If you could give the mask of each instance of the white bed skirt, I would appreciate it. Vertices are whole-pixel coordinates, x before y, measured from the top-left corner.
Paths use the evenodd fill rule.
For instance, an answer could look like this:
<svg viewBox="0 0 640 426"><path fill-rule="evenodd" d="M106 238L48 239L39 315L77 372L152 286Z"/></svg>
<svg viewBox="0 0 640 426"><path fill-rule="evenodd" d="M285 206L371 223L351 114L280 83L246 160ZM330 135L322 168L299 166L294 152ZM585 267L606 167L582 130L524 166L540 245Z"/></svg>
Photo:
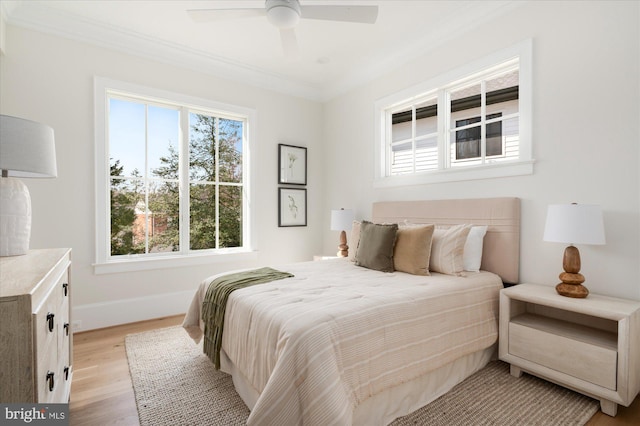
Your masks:
<svg viewBox="0 0 640 426"><path fill-rule="evenodd" d="M497 344L486 349L470 354L433 371L428 374L380 393L362 402L355 410L353 414L353 425L382 426L387 425L397 418L404 416L422 407L448 392L457 384L481 369L490 361L496 358ZM229 359L225 352L221 349L221 370L231 375L236 390L249 409L253 409L260 395L250 384Z"/></svg>

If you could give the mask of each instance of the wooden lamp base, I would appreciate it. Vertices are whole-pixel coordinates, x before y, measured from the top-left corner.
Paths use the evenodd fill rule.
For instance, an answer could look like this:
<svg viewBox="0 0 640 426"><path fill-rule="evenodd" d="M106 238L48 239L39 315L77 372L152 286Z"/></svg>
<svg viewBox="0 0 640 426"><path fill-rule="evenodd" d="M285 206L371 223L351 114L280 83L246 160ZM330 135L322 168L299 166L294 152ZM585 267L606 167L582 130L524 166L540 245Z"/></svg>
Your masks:
<svg viewBox="0 0 640 426"><path fill-rule="evenodd" d="M346 233L343 229L340 234L339 244L338 249L337 256L340 257L347 257L348 255L348 249Z"/></svg>
<svg viewBox="0 0 640 426"><path fill-rule="evenodd" d="M563 264L564 272L559 275L559 277L562 282L556 285L556 289L557 293L563 296L575 298L586 298L589 293L588 289L581 284L585 281L585 277L579 273L581 265L579 250L573 246L569 246L564 250Z"/></svg>
<svg viewBox="0 0 640 426"><path fill-rule="evenodd" d="M575 298L585 298L589 295L589 290L584 286L580 284L572 284L560 283L556 285L556 289L557 293L563 296Z"/></svg>

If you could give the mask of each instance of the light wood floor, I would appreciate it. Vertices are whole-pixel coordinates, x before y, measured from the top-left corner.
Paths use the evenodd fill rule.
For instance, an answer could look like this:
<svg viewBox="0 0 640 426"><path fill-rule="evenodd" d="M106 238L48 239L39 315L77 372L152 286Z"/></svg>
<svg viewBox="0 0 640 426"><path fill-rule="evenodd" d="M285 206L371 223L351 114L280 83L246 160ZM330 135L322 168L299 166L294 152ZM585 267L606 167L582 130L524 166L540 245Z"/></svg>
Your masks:
<svg viewBox="0 0 640 426"><path fill-rule="evenodd" d="M171 317L74 334L74 371L70 401L70 426L78 426L139 425L137 412L124 345L124 338L128 334L182 324L182 316ZM590 426L609 426L638 425L640 421L640 395L630 407L619 407L617 416L612 418L599 411L586 425Z"/></svg>

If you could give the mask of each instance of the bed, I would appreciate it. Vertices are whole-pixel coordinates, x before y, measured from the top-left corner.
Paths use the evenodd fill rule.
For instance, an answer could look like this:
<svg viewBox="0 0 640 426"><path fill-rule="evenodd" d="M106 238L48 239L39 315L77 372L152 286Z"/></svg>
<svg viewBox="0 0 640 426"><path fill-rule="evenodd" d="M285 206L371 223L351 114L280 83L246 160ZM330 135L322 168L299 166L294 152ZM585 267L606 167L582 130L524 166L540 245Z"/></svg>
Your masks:
<svg viewBox="0 0 640 426"><path fill-rule="evenodd" d="M406 235L431 227L435 255L443 251L443 234L457 232L466 239L473 227L486 227L478 260L481 266L477 272L442 273L430 271L428 276L403 271L383 272L363 266L357 252L355 259L340 258L278 266L278 270L289 272L293 277L237 290L230 294L226 307L220 355L221 370L232 375L235 388L251 411L247 425L329 425L384 425L429 403L484 366L494 357L498 333L498 294L504 283L518 283L520 202L516 197L480 199L385 202L374 202L370 224L363 222L360 236L353 233L350 243L358 240L364 253L370 230L400 224ZM208 286L216 276L202 280L182 325L196 341L202 337L201 306Z"/></svg>

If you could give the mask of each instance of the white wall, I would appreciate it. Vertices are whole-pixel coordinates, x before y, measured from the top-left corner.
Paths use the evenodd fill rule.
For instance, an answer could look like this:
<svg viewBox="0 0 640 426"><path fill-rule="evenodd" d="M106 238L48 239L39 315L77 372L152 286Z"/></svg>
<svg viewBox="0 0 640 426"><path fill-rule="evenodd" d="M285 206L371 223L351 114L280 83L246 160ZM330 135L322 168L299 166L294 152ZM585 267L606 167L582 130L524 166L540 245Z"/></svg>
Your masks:
<svg viewBox="0 0 640 426"><path fill-rule="evenodd" d="M603 205L608 245L580 247L586 284L593 292L640 299L640 150L638 146L640 139L640 8L637 2L523 2L521 6L470 32L427 51L411 63L323 105L49 35L6 25L5 53L0 58L0 112L47 123L55 129L59 176L53 180L24 179L31 192L33 207L32 248L73 247L73 302L75 319L81 319L85 329L183 312L197 284L211 274L233 269L311 259L313 255L335 253L339 233L329 231L329 212L331 208L354 207L359 218L367 218L373 201L505 196L522 197L521 281L554 285L561 268L563 245L541 241L547 207L549 203L577 202ZM256 179L259 254L256 261L94 276L92 265L95 245L94 200L93 75L116 79L256 109L258 114L258 175ZM534 40L534 143L535 173L530 176L374 190L374 101L528 38ZM277 145L278 141L309 147L309 226L302 228L277 228Z"/></svg>
<svg viewBox="0 0 640 426"><path fill-rule="evenodd" d="M453 38L393 72L325 104L326 163L337 172L325 174L327 208L344 207L356 208L356 218L369 218L372 201L384 200L438 199L507 196L516 196L522 198L521 281L555 285L562 270L563 245L542 241L547 204L574 202L599 204L603 207L607 242L606 246L581 246L582 272L587 280L584 284L593 292L640 300L639 156L640 124L640 14L638 2L523 2L521 6L457 38ZM533 38L534 81L533 116L533 156L536 161L533 175L518 177L381 189L374 189L374 101L528 38ZM333 233L325 233L324 253L332 253L338 236Z"/></svg>
<svg viewBox="0 0 640 426"><path fill-rule="evenodd" d="M87 329L184 312L198 283L211 274L234 269L310 259L321 250L322 230L322 212L316 208L322 201L323 158L322 151L322 104L215 78L211 76L134 57L79 42L7 25L6 51L0 60L0 112L46 123L55 129L58 175L56 179L24 179L31 193L33 213L31 248L71 247L74 320L83 320L82 328ZM254 179L256 226L259 254L254 262L215 263L199 266L130 273L95 275L92 266L95 258L94 161L94 119L93 80L95 75L255 109L258 117L256 144L257 175ZM278 228L277 223L277 146L279 142L308 147L308 227Z"/></svg>

